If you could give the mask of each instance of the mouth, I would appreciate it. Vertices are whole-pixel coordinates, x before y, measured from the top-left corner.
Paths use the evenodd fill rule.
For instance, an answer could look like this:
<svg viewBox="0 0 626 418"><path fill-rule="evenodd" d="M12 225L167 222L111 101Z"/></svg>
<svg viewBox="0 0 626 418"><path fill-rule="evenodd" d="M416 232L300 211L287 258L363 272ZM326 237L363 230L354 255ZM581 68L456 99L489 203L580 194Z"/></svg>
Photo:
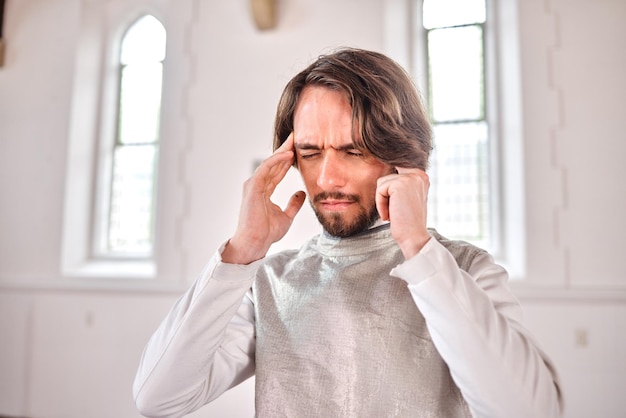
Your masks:
<svg viewBox="0 0 626 418"><path fill-rule="evenodd" d="M329 199L327 200L322 200L318 202L320 206L324 209L328 211L341 211L346 209L356 202L352 200L335 200Z"/></svg>
<svg viewBox="0 0 626 418"><path fill-rule="evenodd" d="M346 210L359 201L359 196L336 192L321 192L314 198L314 202L319 209L324 211L335 212Z"/></svg>

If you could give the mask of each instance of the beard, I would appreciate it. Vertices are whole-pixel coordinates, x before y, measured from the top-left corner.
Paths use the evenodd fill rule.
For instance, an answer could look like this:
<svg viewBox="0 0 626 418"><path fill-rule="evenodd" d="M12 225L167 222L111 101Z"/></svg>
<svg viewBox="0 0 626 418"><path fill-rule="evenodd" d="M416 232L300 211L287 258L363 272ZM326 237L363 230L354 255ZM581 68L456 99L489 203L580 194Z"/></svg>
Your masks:
<svg viewBox="0 0 626 418"><path fill-rule="evenodd" d="M359 196L355 195L350 195L338 192L332 193L322 192L314 197L311 203L312 208L318 220L326 232L335 237L346 238L367 230L370 227L379 219L379 214L374 202L367 208L361 204L361 200ZM346 219L344 214L336 212L325 214L318 210L315 204L320 201L328 198L352 201L358 205L359 210L355 218L350 221Z"/></svg>

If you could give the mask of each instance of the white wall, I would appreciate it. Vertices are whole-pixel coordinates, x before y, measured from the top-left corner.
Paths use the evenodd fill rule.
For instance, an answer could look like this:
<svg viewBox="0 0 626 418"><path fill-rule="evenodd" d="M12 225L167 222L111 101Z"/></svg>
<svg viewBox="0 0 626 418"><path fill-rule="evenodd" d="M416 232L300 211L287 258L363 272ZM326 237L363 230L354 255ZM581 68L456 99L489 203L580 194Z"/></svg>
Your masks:
<svg viewBox="0 0 626 418"><path fill-rule="evenodd" d="M94 417L137 417L129 392L138 358L148 337L183 288L189 283L215 248L234 229L241 182L249 175L254 160L268 154L275 106L283 84L315 56L340 44L382 50L384 46L384 0L280 0L279 27L265 34L255 31L245 1L216 2L197 0L163 1L169 35L163 153L176 156L164 164L160 188L168 198L160 204L159 280L175 290L147 290L139 286L109 285L62 277L60 264L65 179L77 42L84 0L8 0L5 21L6 56L0 79L0 414L51 418ZM527 242L527 274L523 282L513 284L526 310L528 323L559 368L567 402L567 417L625 417L626 357L626 280L620 260L626 228L626 195L623 188L626 120L623 99L626 95L626 3L622 0L519 0ZM253 416L253 381L248 381L193 416ZM310 213L305 213L284 245L295 244L310 227Z"/></svg>

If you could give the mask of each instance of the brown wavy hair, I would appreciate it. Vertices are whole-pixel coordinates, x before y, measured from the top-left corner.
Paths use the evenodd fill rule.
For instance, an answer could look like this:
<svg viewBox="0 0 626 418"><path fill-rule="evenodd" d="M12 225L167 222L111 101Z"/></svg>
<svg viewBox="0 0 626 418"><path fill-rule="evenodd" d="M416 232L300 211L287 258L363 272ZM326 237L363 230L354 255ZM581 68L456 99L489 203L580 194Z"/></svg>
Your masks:
<svg viewBox="0 0 626 418"><path fill-rule="evenodd" d="M294 111L302 90L308 86L320 86L345 93L352 108L353 132L353 140L356 147L367 151L379 160L392 166L426 170L432 146L431 126L417 88L406 71L394 61L386 56L376 52L346 47L331 54L321 56L289 81L282 94L278 104L274 129L274 149L278 148L287 138L293 130Z"/></svg>

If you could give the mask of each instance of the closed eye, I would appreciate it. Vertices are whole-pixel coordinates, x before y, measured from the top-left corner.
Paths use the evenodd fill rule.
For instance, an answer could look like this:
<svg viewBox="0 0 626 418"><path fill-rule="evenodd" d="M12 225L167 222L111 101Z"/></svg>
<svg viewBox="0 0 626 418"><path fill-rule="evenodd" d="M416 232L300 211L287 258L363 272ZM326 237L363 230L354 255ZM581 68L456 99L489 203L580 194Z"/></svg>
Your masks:
<svg viewBox="0 0 626 418"><path fill-rule="evenodd" d="M309 153L301 153L300 156L304 160L313 158L321 154L318 152L311 152Z"/></svg>
<svg viewBox="0 0 626 418"><path fill-rule="evenodd" d="M350 149L346 151L347 154L351 156L359 157L363 157L364 156L363 152L360 151L356 149Z"/></svg>

